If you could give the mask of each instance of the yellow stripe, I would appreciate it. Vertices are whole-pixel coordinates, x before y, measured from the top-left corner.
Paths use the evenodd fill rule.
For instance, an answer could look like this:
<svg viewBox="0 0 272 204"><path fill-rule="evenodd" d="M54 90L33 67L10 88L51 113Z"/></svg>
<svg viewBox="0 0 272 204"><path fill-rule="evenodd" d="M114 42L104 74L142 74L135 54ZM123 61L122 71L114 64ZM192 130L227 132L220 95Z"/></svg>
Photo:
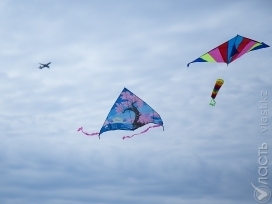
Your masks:
<svg viewBox="0 0 272 204"><path fill-rule="evenodd" d="M224 82L224 80L222 79L217 79L216 81L216 85L217 84L222 86Z"/></svg>
<svg viewBox="0 0 272 204"><path fill-rule="evenodd" d="M248 52L255 48L256 47L260 45L261 45L261 43L257 43L251 47L248 51Z"/></svg>
<svg viewBox="0 0 272 204"><path fill-rule="evenodd" d="M201 57L202 59L208 62L216 62L212 56L208 53L207 53L202 56Z"/></svg>

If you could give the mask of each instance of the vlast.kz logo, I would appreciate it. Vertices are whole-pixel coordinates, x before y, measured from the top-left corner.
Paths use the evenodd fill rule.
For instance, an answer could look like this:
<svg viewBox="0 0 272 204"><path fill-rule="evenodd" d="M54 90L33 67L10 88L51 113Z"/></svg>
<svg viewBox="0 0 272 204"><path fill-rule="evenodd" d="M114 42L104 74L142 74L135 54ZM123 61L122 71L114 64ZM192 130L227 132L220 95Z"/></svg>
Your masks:
<svg viewBox="0 0 272 204"><path fill-rule="evenodd" d="M268 187L264 186L260 186L258 187L254 186L251 182L251 184L255 190L254 193L254 197L256 200L257 201L260 203L266 203L270 200L271 196L271 193Z"/></svg>

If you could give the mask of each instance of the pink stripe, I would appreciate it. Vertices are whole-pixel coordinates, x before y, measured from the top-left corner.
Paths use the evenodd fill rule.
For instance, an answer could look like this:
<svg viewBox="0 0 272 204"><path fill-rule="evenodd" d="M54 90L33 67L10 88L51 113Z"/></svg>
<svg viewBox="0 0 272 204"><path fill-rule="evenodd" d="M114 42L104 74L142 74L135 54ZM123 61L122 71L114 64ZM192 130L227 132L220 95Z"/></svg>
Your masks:
<svg viewBox="0 0 272 204"><path fill-rule="evenodd" d="M83 133L88 136L92 136L99 135L99 133L91 133L91 134L83 131L83 127L81 127L76 131L81 131Z"/></svg>
<svg viewBox="0 0 272 204"><path fill-rule="evenodd" d="M151 128L154 128L162 126L160 125L153 125L155 126L151 126L146 129L143 131L139 133L134 134L130 136L125 136L124 135L123 140L126 138L132 138L134 136L142 134L146 132Z"/></svg>
<svg viewBox="0 0 272 204"><path fill-rule="evenodd" d="M209 54L213 57L216 62L224 62L224 59L222 57L220 52L218 48L215 49L210 51Z"/></svg>
<svg viewBox="0 0 272 204"><path fill-rule="evenodd" d="M247 52L252 48L252 46L256 44L256 42L252 41L248 43L244 48L237 56L237 57L234 58L236 59L238 58Z"/></svg>

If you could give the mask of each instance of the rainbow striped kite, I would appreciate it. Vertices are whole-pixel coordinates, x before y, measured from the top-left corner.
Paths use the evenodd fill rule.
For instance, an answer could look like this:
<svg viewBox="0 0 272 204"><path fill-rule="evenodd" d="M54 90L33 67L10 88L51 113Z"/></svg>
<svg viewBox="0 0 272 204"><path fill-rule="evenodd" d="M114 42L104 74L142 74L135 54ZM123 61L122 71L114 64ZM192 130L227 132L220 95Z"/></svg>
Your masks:
<svg viewBox="0 0 272 204"><path fill-rule="evenodd" d="M237 36L222 44L208 52L191 62L187 64L188 68L191 63L198 62L222 62L227 64L227 65L240 57L246 53L251 51L269 47L269 45L265 44L266 43L256 41L239 35L237 35ZM224 81L223 79L217 79L211 96L212 98L210 104L210 105L215 106L216 102L215 103L215 99L221 86L223 85Z"/></svg>
<svg viewBox="0 0 272 204"><path fill-rule="evenodd" d="M266 43L256 41L239 35L237 35L237 36L222 44L208 52L191 62L187 64L188 68L191 63L198 62L222 62L227 64L227 65L240 57L246 53L251 51L269 47L269 45L265 44Z"/></svg>

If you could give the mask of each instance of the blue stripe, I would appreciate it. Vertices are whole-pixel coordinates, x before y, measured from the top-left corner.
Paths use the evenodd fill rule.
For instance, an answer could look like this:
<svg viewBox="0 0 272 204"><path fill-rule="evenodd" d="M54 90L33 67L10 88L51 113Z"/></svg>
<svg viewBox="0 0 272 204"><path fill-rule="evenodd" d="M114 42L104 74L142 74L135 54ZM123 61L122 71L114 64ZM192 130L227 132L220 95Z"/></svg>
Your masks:
<svg viewBox="0 0 272 204"><path fill-rule="evenodd" d="M235 43L236 48L239 46L242 41L244 37L238 35Z"/></svg>
<svg viewBox="0 0 272 204"><path fill-rule="evenodd" d="M238 36L237 34L237 36L228 41L228 46L227 50L228 48L227 53L228 53L227 58L227 63L231 62L230 61L232 56L232 52L234 44L235 43Z"/></svg>

